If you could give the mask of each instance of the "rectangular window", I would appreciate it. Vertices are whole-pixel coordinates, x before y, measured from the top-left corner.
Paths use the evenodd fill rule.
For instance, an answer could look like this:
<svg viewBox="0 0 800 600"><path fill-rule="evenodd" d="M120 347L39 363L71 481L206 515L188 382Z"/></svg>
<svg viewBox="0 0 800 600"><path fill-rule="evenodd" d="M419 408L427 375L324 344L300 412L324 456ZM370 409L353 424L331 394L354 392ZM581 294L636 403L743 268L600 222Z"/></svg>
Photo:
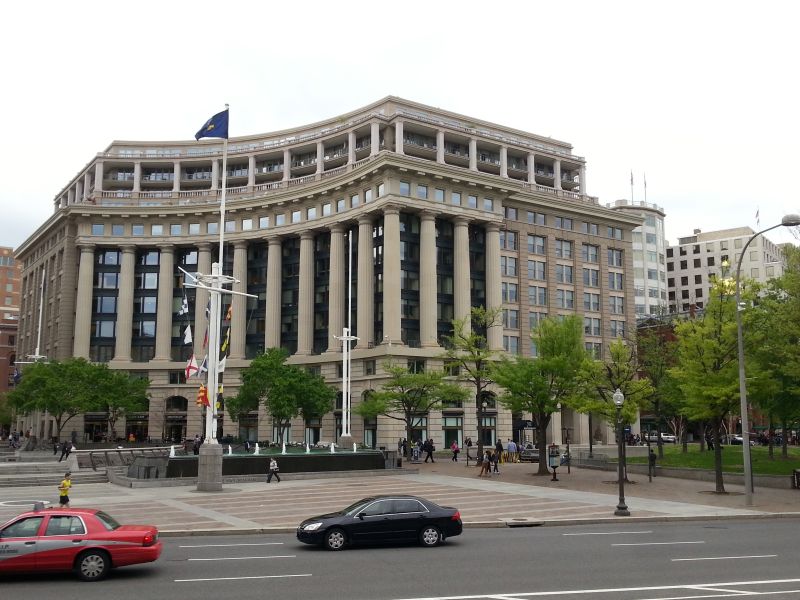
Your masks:
<svg viewBox="0 0 800 600"><path fill-rule="evenodd" d="M359 194L353 194L351 195L350 206L351 208L355 208L359 206L360 204L360 198Z"/></svg>
<svg viewBox="0 0 800 600"><path fill-rule="evenodd" d="M275 214L275 225L277 226L281 226L285 224L286 217L285 213Z"/></svg>
<svg viewBox="0 0 800 600"><path fill-rule="evenodd" d="M622 229L617 227L607 226L607 238L622 240L623 238L622 233ZM648 243L649 241L649 236L654 234L646 234L648 237Z"/></svg>
<svg viewBox="0 0 800 600"><path fill-rule="evenodd" d="M584 292L584 310L590 311L599 312L600 308L600 295L595 293Z"/></svg>
<svg viewBox="0 0 800 600"><path fill-rule="evenodd" d="M467 204L468 208L477 208L478 199L477 196L473 195L469 195L468 198Z"/></svg>
<svg viewBox="0 0 800 600"><path fill-rule="evenodd" d="M590 262L595 263L599 262L599 246L588 244L582 244L582 257L585 262Z"/></svg>
<svg viewBox="0 0 800 600"><path fill-rule="evenodd" d="M503 309L503 325L505 328L518 329L519 327L519 311L515 309Z"/></svg>
<svg viewBox="0 0 800 600"><path fill-rule="evenodd" d="M235 232L236 230L236 222L231 220L232 221L225 221L225 232Z"/></svg>
<svg viewBox="0 0 800 600"><path fill-rule="evenodd" d="M624 314L624 297L609 296L609 309L612 314Z"/></svg>
<svg viewBox="0 0 800 600"><path fill-rule="evenodd" d="M159 224L152 224L151 227L151 235L154 236L159 236L163 235L163 225Z"/></svg>
<svg viewBox="0 0 800 600"><path fill-rule="evenodd" d="M244 218L246 219L242 219L241 226L242 231L248 231L253 229L253 219L251 218Z"/></svg>
<svg viewBox="0 0 800 600"><path fill-rule="evenodd" d="M598 235L598 225L595 223L581 222L581 232L592 235Z"/></svg>
<svg viewBox="0 0 800 600"><path fill-rule="evenodd" d="M530 224L545 225L545 214L531 211L527 211L527 222Z"/></svg>
<svg viewBox="0 0 800 600"><path fill-rule="evenodd" d="M401 196L406 196L406 197L410 196L410 182L400 181L399 188L399 192Z"/></svg>
<svg viewBox="0 0 800 600"><path fill-rule="evenodd" d="M436 202L442 202L443 204L445 197L445 190L440 188L436 188L435 190L434 199Z"/></svg>
<svg viewBox="0 0 800 600"><path fill-rule="evenodd" d="M91 227L91 234L94 236L103 236L105 233L105 225L103 224L92 224Z"/></svg>
<svg viewBox="0 0 800 600"><path fill-rule="evenodd" d="M519 337L515 336L509 336L503 335L503 345L505 351L511 354L519 354Z"/></svg>
<svg viewBox="0 0 800 600"><path fill-rule="evenodd" d="M518 293L518 285L514 283L502 282L501 286L502 296L502 302L507 303L516 303L518 300L517 291Z"/></svg>
<svg viewBox="0 0 800 600"><path fill-rule="evenodd" d="M124 226L121 224L112 224L111 229L111 235L114 236L120 236L124 235Z"/></svg>
<svg viewBox="0 0 800 600"><path fill-rule="evenodd" d="M516 221L518 213L517 208L511 207L504 207L505 217L507 219Z"/></svg>
<svg viewBox="0 0 800 600"><path fill-rule="evenodd" d="M346 206L344 198L342 198L336 201L336 209L338 213L342 212L346 210Z"/></svg>
<svg viewBox="0 0 800 600"><path fill-rule="evenodd" d="M583 268L583 280L584 286L591 287L599 287L600 285L599 281L600 275L600 271L597 269L593 269Z"/></svg>
<svg viewBox="0 0 800 600"><path fill-rule="evenodd" d="M528 279L533 280L546 280L546 263L543 261L538 261L528 260Z"/></svg>
<svg viewBox="0 0 800 600"><path fill-rule="evenodd" d="M502 230L499 232L500 240L500 247L509 250L517 250L517 233L510 231Z"/></svg>
<svg viewBox="0 0 800 600"><path fill-rule="evenodd" d="M620 290L620 291L624 289L624 281L623 274L619 273L608 273L609 289L614 290Z"/></svg>
<svg viewBox="0 0 800 600"><path fill-rule="evenodd" d="M657 240L656 234L654 233L646 233L645 236L645 240L647 244L656 244ZM621 236L620 238L617 239L621 239Z"/></svg>
<svg viewBox="0 0 800 600"><path fill-rule="evenodd" d="M555 239L556 246L555 249L556 256L559 258L572 258L573 252L573 245L571 241Z"/></svg>
<svg viewBox="0 0 800 600"><path fill-rule="evenodd" d="M543 319L547 318L547 312L538 312L530 311L529 314L529 328L532 330L536 328L540 324Z"/></svg>
<svg viewBox="0 0 800 600"><path fill-rule="evenodd" d="M365 189L364 191L363 189L364 201L365 203L369 203L372 202L373 198L373 193L372 189Z"/></svg>
<svg viewBox="0 0 800 600"><path fill-rule="evenodd" d="M625 337L625 322L617 320L610 320L610 332L612 337Z"/></svg>
<svg viewBox="0 0 800 600"><path fill-rule="evenodd" d="M417 184L416 190L416 194L417 198L422 199L427 199L428 197L428 189L427 185Z"/></svg>
<svg viewBox="0 0 800 600"><path fill-rule="evenodd" d="M584 334L586 335L601 336L601 320L598 318L588 317L584 317Z"/></svg>
<svg viewBox="0 0 800 600"><path fill-rule="evenodd" d="M210 234L217 234L219 233L218 222L214 221L215 222L208 222L207 225L207 233Z"/></svg>
<svg viewBox="0 0 800 600"><path fill-rule="evenodd" d="M182 225L180 224L171 224L170 227L170 235L175 236L181 235L182 233Z"/></svg>
<svg viewBox="0 0 800 600"><path fill-rule="evenodd" d="M308 207L306 211L306 220L312 220L317 218L317 211L316 207Z"/></svg>
<svg viewBox="0 0 800 600"><path fill-rule="evenodd" d="M619 267L623 267L623 252L622 250L610 248L608 251L608 258L609 266Z"/></svg>
<svg viewBox="0 0 800 600"><path fill-rule="evenodd" d="M382 182L378 184L377 189L377 197L381 197L385 195L385 184Z"/></svg>
<svg viewBox="0 0 800 600"><path fill-rule="evenodd" d="M199 235L200 233L200 224L198 223L190 223L189 226L188 230L190 235Z"/></svg>
<svg viewBox="0 0 800 600"><path fill-rule="evenodd" d="M484 198L483 201L483 210L489 212L493 212L494 210L494 204L493 199L489 198Z"/></svg>
<svg viewBox="0 0 800 600"><path fill-rule="evenodd" d="M528 297L529 305L536 306L547 306L547 288L540 286L529 286L528 290Z"/></svg>
<svg viewBox="0 0 800 600"><path fill-rule="evenodd" d="M299 210L294 210L292 211L291 212L291 223L296 224L296 223L300 223L302 218L302 212Z"/></svg>
<svg viewBox="0 0 800 600"><path fill-rule="evenodd" d="M567 265L557 264L556 267L556 281L562 283L573 283L574 278L573 273L574 270L572 266Z"/></svg>
<svg viewBox="0 0 800 600"><path fill-rule="evenodd" d="M555 227L559 229L569 230L573 230L573 220L570 218L559 216L555 216Z"/></svg>
<svg viewBox="0 0 800 600"><path fill-rule="evenodd" d="M332 214L332 206L330 202L322 204L322 216L328 216Z"/></svg>
<svg viewBox="0 0 800 600"><path fill-rule="evenodd" d="M546 254L546 245L545 238L542 236L528 234L528 252L531 254L537 254L542 255Z"/></svg>
<svg viewBox="0 0 800 600"><path fill-rule="evenodd" d="M451 192L451 204L453 205L460 206L461 204L461 193L459 192L455 191Z"/></svg>
<svg viewBox="0 0 800 600"><path fill-rule="evenodd" d="M570 290L556 289L556 303L559 308L568 309L574 309L574 291Z"/></svg>
<svg viewBox="0 0 800 600"><path fill-rule="evenodd" d="M602 344L595 342L585 342L585 348L588 354L594 359L599 360L602 356Z"/></svg>
<svg viewBox="0 0 800 600"><path fill-rule="evenodd" d="M501 274L504 276L515 277L517 274L517 260L515 257L501 256Z"/></svg>

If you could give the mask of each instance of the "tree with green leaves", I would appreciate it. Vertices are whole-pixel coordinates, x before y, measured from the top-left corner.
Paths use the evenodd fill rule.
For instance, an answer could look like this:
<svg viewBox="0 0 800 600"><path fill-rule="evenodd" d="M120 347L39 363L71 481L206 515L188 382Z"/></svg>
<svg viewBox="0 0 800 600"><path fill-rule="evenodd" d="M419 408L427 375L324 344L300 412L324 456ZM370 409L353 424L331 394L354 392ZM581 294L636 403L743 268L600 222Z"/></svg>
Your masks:
<svg viewBox="0 0 800 600"><path fill-rule="evenodd" d="M678 340L678 363L669 371L678 383L683 394L681 409L689 419L709 423L714 444L716 492L725 493L722 471L721 433L727 416L738 413L740 400L739 395L737 344L737 329L735 317L735 283L729 279L718 279L714 284L703 312L695 318L679 323L676 328ZM755 298L755 285L743 285L744 291L742 298L745 304L751 304ZM752 328L744 327L745 346L750 346Z"/></svg>
<svg viewBox="0 0 800 600"><path fill-rule="evenodd" d="M261 355L252 360L251 364L242 373L242 384L236 397L228 400L228 410L234 418L249 411L256 410L261 402L275 423L279 425L279 444L283 442L283 432L290 424L292 419L302 414L305 418L318 418L331 411L336 394L335 390L324 382L323 378L295 365L286 364L288 353L283 348L269 348Z"/></svg>
<svg viewBox="0 0 800 600"><path fill-rule="evenodd" d="M772 457L774 423L779 424L783 432L781 455L788 459L788 431L791 424L800 419L800 249L788 245L784 251L786 263L783 275L772 281L755 310L754 318L758 321L753 333L755 338L746 364L756 372L748 383L749 400L767 414L770 420L770 457Z"/></svg>
<svg viewBox="0 0 800 600"><path fill-rule="evenodd" d="M578 374L587 367L588 358L583 342L582 319L576 316L570 316L563 319L543 319L532 334L537 350L537 358L517 356L513 359L503 358L492 370L493 379L504 391L498 400L513 412L531 412L539 432L537 443L540 457L538 475L548 475L546 456L547 444L546 433L553 414L560 406L572 406L579 391Z"/></svg>
<svg viewBox="0 0 800 600"><path fill-rule="evenodd" d="M477 422L481 424L482 402L489 386L493 383L491 370L499 352L489 348L486 335L489 328L499 325L501 309L487 309L483 307L473 307L469 317L453 320L453 334L445 338L445 352L443 356L446 370L457 371L458 379L467 383L475 389L474 397ZM478 457L483 454L483 441L479 432L478 441Z"/></svg>
<svg viewBox="0 0 800 600"><path fill-rule="evenodd" d="M114 431L114 423L128 410L146 409L148 380L131 378L127 373L111 370L104 364L93 364L82 358L72 358L62 362L57 361L34 363L26 366L19 384L8 395L11 406L20 413L27 414L35 411L48 412L53 418L56 425L56 435L60 438L64 425L79 413L108 411L110 428Z"/></svg>
<svg viewBox="0 0 800 600"><path fill-rule="evenodd" d="M404 422L406 430L406 439L412 442L412 433L414 418L428 414L432 410L439 410L444 405L463 401L469 394L468 390L446 379L447 375L444 371L435 371L413 372L405 367L386 363L382 366L389 378L382 388L369 394L353 411L367 418L381 415Z"/></svg>

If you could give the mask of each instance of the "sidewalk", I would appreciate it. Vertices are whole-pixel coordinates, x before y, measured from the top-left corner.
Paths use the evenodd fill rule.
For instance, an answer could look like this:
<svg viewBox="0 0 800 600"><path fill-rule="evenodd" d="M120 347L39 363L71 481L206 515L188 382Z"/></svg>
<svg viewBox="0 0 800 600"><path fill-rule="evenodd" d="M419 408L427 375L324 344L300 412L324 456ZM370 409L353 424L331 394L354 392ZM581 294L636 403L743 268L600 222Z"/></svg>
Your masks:
<svg viewBox="0 0 800 600"><path fill-rule="evenodd" d="M613 517L618 500L616 473L576 468L569 475L564 467L558 469L558 482L551 481L551 476L537 476L538 464L500 464L501 474L490 477L477 478L478 468L440 458L434 464L404 465L403 469L378 477L364 477L355 472L338 478L320 479L292 479L291 474L285 474L281 483L250 482L227 485L219 493L200 493L192 487L125 488L109 484L75 485L71 494L73 505L101 508L125 523L146 523L158 526L164 535L187 535L205 533L238 533L291 532L303 518L339 509L365 496L384 493L407 493L420 495L441 504L459 507L466 527L502 527L514 525L584 523L610 521L741 518L800 517L800 490L756 489L753 507L745 507L742 486L726 485L727 495L714 495L712 483L660 477L649 483L646 476L632 475L624 490L631 517ZM57 501L57 490L43 487L4 488L0 504L0 522L30 508L34 500Z"/></svg>

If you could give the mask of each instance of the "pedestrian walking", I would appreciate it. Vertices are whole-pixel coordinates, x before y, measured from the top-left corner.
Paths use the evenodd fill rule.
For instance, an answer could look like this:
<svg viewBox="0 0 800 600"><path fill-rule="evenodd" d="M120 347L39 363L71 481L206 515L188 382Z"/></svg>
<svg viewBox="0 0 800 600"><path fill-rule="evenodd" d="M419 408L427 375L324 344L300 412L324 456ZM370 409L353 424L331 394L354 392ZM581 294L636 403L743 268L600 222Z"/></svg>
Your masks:
<svg viewBox="0 0 800 600"><path fill-rule="evenodd" d="M423 446L423 450L426 454L424 462L427 463L429 458L433 464L435 461L432 454L435 449L435 447L432 439L428 439Z"/></svg>
<svg viewBox="0 0 800 600"><path fill-rule="evenodd" d="M498 438L495 445L495 454L498 460L502 460L503 458L504 449L503 444L500 438ZM507 456L506 459L507 461Z"/></svg>
<svg viewBox="0 0 800 600"><path fill-rule="evenodd" d="M70 503L69 492L72 486L71 477L71 473L66 471L64 478L60 484L58 489L59 491L59 505L68 508L70 507Z"/></svg>
<svg viewBox="0 0 800 600"><path fill-rule="evenodd" d="M267 476L266 482L270 483L273 476L277 479L278 482L282 482L279 475L279 467L276 459L273 456L270 460Z"/></svg>
<svg viewBox="0 0 800 600"><path fill-rule="evenodd" d="M61 446L61 454L58 462L60 462L69 456L72 446L71 442L65 440Z"/></svg>
<svg viewBox="0 0 800 600"><path fill-rule="evenodd" d="M486 450L481 459L481 469L478 475L478 477L484 476L484 472L487 476L491 476L490 469L490 451Z"/></svg>
<svg viewBox="0 0 800 600"><path fill-rule="evenodd" d="M507 447L508 457L509 462L517 463L518 461L517 446L515 442L509 438Z"/></svg>
<svg viewBox="0 0 800 600"><path fill-rule="evenodd" d="M495 473L500 474L500 469L499 471L498 465L500 461L500 456L501 456L500 452L495 451L492 456L491 462L492 464L494 474Z"/></svg>
<svg viewBox="0 0 800 600"><path fill-rule="evenodd" d="M458 461L458 455L460 451L460 449L458 445L456 440L454 440L451 445L451 450L453 454L451 461L456 462Z"/></svg>

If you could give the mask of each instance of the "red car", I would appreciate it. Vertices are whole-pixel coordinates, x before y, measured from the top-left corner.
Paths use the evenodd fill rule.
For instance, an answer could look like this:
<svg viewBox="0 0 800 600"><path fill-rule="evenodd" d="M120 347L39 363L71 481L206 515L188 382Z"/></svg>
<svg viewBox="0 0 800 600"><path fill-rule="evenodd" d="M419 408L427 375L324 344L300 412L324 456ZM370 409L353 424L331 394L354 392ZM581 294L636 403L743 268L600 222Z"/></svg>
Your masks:
<svg viewBox="0 0 800 600"><path fill-rule="evenodd" d="M23 513L0 527L0 573L63 571L73 570L78 577L85 581L95 581L104 578L111 568L155 561L162 553L162 545L158 538L157 527L136 525L122 525L102 511L91 509L47 508Z"/></svg>

